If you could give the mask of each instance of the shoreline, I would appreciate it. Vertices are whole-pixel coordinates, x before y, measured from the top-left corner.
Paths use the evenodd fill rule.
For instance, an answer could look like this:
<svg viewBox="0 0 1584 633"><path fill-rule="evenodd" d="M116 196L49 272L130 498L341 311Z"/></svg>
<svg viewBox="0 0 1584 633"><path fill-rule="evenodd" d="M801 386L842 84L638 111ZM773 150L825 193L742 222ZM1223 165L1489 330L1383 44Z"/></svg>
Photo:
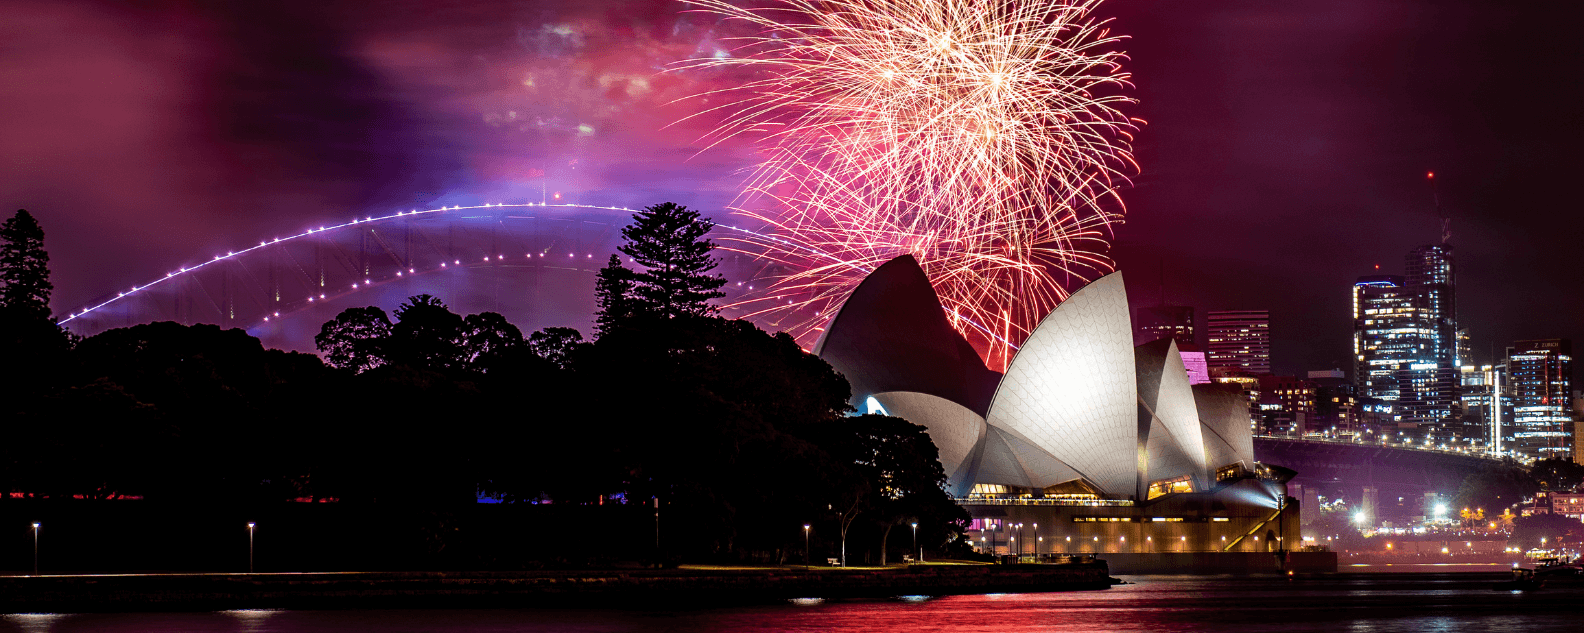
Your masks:
<svg viewBox="0 0 1584 633"><path fill-rule="evenodd" d="M920 565L883 569L707 569L499 572L367 572L53 575L0 577L0 613L53 612L204 611L270 608L299 609L397 608L495 608L561 606L652 606L751 604L806 598L835 599L994 593L1027 593L1108 589L1113 583L1104 560L1064 565Z"/></svg>

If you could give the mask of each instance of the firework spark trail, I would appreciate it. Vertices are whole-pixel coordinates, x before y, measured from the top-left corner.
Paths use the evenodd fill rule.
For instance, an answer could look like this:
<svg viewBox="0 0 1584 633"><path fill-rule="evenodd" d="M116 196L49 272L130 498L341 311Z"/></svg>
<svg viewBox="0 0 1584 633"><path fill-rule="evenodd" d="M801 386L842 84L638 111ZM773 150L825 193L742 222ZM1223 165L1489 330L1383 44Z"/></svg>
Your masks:
<svg viewBox="0 0 1584 633"><path fill-rule="evenodd" d="M756 33L735 39L734 55L684 61L682 68L738 67L754 73L744 84L704 96L726 99L703 114L724 117L710 140L716 144L739 136L756 140L763 155L734 210L767 226L767 237L726 237L727 248L770 260L783 270L766 290L736 306L802 338L813 334L863 277L886 260L910 252L920 261L953 321L996 366L1004 367L1012 348L1067 294L1063 282L1112 268L1104 253L1111 226L1122 218L1117 190L1137 168L1129 148L1135 123L1117 108L1133 101L1122 93L1130 85L1106 22L1091 15L1099 0L766 0L745 9L723 0L686 0L700 10L746 26Z"/></svg>

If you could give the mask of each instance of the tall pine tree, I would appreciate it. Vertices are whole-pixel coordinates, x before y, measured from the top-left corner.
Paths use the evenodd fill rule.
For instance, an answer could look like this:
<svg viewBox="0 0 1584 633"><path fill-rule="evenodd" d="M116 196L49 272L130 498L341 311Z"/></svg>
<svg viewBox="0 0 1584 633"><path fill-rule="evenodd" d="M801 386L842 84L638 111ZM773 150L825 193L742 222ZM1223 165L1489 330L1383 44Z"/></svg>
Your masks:
<svg viewBox="0 0 1584 633"><path fill-rule="evenodd" d="M633 318L633 271L622 265L618 256L612 254L607 265L597 272L595 289L598 307L595 317L595 333L596 337L615 331Z"/></svg>
<svg viewBox="0 0 1584 633"><path fill-rule="evenodd" d="M709 274L719 263L711 254L714 244L704 237L715 224L684 206L667 202L648 207L634 215L635 222L621 231L626 242L619 250L633 259L638 268L632 275L631 294L634 312L663 319L712 316L720 310L710 300L724 296L720 289L727 282L723 276Z"/></svg>
<svg viewBox="0 0 1584 633"><path fill-rule="evenodd" d="M50 297L53 286L49 280L48 255L43 246L44 231L34 217L24 209L0 225L0 306L12 313L37 318L48 318Z"/></svg>

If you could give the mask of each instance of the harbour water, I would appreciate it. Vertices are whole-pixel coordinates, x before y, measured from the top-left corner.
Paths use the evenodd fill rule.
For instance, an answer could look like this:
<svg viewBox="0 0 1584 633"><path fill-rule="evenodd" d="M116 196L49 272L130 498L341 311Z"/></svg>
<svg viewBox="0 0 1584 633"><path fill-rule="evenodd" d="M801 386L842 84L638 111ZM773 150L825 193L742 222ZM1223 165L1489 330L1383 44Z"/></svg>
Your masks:
<svg viewBox="0 0 1584 633"><path fill-rule="evenodd" d="M889 600L842 601L802 600L760 606L665 610L623 608L564 610L547 609L413 610L259 610L188 613L22 614L0 616L0 630L39 633L94 632L117 633L146 632L326 633L330 632L439 633L809 632L816 631L873 632L910 631L1015 633L1033 631L1120 633L1134 631L1165 632L1337 631L1376 632L1493 631L1578 631L1584 628L1584 585L1551 586L1536 592L1493 591L1490 584L1503 576L1489 573L1343 574L1310 578L1126 577L1131 583L1105 590L1035 594L1001 594L942 597L905 596Z"/></svg>

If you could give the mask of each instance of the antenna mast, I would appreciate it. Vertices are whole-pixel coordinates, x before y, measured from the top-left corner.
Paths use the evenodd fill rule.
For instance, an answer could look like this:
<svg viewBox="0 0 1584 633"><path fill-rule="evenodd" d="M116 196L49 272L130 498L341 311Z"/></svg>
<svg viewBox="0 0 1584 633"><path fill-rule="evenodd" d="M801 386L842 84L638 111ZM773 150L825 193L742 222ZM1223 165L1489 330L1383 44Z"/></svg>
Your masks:
<svg viewBox="0 0 1584 633"><path fill-rule="evenodd" d="M1427 179L1429 183L1436 212L1437 217L1441 220L1441 243L1444 245L1449 243L1451 238L1450 221L1449 217L1443 210L1439 202L1439 198L1435 178L1435 173L1432 171L1427 173Z"/></svg>

